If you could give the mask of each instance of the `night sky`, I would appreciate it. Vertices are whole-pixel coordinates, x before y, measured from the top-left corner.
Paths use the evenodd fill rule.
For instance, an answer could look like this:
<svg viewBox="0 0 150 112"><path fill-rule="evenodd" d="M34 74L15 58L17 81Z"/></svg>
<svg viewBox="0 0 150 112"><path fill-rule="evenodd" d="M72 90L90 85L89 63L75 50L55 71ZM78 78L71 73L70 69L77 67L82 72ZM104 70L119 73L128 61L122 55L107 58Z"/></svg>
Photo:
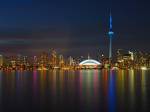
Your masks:
<svg viewBox="0 0 150 112"><path fill-rule="evenodd" d="M113 52L120 48L127 50L139 50L149 52L150 48L149 46L150 38L149 34L150 32L150 3L146 1L142 0L0 0L0 53L10 55L14 54L33 55L38 54L43 51L49 51L50 48L54 48L59 53L63 54L67 56L71 55L75 56L79 56L81 55L86 56L88 53L95 57L99 53L103 53L108 56L108 35L107 35L109 24L109 14L111 9L113 20L113 30L115 33L113 41Z"/></svg>

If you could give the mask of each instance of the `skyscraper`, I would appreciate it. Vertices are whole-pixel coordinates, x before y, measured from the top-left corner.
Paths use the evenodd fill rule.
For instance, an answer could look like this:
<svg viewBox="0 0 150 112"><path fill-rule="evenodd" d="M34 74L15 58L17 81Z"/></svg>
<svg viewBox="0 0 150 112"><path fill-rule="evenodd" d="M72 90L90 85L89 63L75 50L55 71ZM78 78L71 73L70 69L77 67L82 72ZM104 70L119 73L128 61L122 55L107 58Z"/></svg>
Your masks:
<svg viewBox="0 0 150 112"><path fill-rule="evenodd" d="M0 55L0 67L4 66L3 65L3 57L4 56Z"/></svg>
<svg viewBox="0 0 150 112"><path fill-rule="evenodd" d="M109 38L109 64L111 64L112 54L112 40L114 33L112 30L112 16L110 11L109 24L109 30L108 34Z"/></svg>

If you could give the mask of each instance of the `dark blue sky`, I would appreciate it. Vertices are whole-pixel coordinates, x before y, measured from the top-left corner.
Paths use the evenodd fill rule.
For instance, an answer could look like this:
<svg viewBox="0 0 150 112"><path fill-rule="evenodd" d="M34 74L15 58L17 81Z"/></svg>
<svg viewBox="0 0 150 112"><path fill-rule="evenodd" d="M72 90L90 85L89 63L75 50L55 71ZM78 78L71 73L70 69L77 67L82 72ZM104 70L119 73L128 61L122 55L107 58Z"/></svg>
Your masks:
<svg viewBox="0 0 150 112"><path fill-rule="evenodd" d="M111 8L113 19L113 30L115 34L113 41L113 47L114 51L119 48L135 50L150 51L149 43L150 39L149 37L150 27L150 12L149 14L150 6L149 8L150 2L142 0L139 3L139 0L1 0L0 3L0 52L3 54L16 54L20 53L29 55L38 54L43 51L47 51L51 48L55 48L58 52L67 55L74 55L78 56L83 55L85 56L89 53L95 56L99 53L103 53L107 55L108 47L108 38L107 34L109 21L109 13Z"/></svg>

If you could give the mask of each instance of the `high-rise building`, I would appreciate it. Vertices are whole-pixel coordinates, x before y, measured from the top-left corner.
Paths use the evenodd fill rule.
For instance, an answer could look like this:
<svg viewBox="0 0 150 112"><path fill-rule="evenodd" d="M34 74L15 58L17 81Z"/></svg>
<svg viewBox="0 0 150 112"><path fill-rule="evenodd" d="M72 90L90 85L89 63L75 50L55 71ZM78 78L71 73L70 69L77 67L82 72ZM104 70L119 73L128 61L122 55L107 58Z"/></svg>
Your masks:
<svg viewBox="0 0 150 112"><path fill-rule="evenodd" d="M44 52L40 55L39 59L39 63L41 67L47 67L48 63L48 53Z"/></svg>
<svg viewBox="0 0 150 112"><path fill-rule="evenodd" d="M0 67L3 66L3 57L4 56L0 55Z"/></svg>
<svg viewBox="0 0 150 112"><path fill-rule="evenodd" d="M50 66L52 67L56 67L57 65L57 54L55 50L53 49L51 50L50 59Z"/></svg>
<svg viewBox="0 0 150 112"><path fill-rule="evenodd" d="M68 60L69 60L68 66L69 65L70 66L74 66L74 61L72 57L70 55Z"/></svg>
<svg viewBox="0 0 150 112"><path fill-rule="evenodd" d="M64 65L64 60L63 55L59 55L59 66L61 69Z"/></svg>

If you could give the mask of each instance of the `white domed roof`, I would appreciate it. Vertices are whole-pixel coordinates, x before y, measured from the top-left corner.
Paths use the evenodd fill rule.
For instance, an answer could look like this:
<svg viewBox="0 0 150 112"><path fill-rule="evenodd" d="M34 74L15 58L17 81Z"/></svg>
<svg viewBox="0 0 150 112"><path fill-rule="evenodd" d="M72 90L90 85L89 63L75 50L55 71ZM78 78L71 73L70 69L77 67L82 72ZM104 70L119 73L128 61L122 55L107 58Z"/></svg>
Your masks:
<svg viewBox="0 0 150 112"><path fill-rule="evenodd" d="M93 59L88 59L86 60L85 60L79 63L79 65L100 65L102 64L97 61Z"/></svg>

